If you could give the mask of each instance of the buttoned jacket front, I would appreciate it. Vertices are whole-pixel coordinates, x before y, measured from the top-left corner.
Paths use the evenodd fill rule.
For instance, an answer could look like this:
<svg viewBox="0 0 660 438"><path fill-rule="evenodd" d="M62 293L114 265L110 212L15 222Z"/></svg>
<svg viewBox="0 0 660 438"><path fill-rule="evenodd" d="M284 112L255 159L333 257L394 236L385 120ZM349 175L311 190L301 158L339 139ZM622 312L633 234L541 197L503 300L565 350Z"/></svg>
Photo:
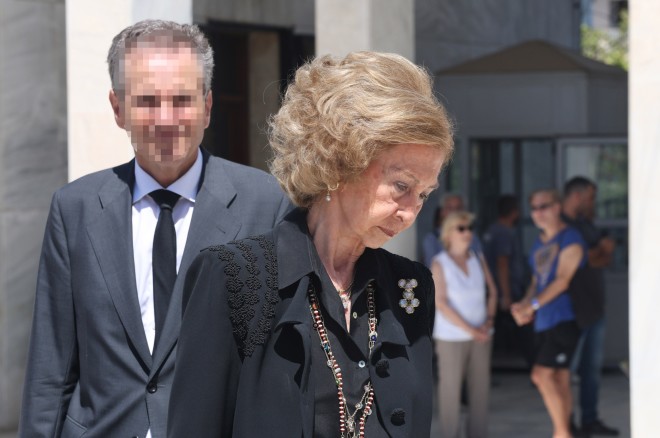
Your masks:
<svg viewBox="0 0 660 438"><path fill-rule="evenodd" d="M208 249L201 253L191 267L184 290L185 312L170 408L169 437L313 437L314 417L314 383L310 376L311 348L321 348L312 324L307 292L310 281L315 281L310 262L310 251L314 251L302 211L293 211L271 234ZM434 316L434 289L430 273L423 265L392 254L382 249L368 250L377 264L375 284L378 339L368 362L370 377L375 389L377 408L368 421L380 421L387 435L393 437L429 437L432 412L432 348L431 335ZM398 285L399 279L413 279L419 281L415 293L421 304L410 315L401 306L402 290Z"/></svg>

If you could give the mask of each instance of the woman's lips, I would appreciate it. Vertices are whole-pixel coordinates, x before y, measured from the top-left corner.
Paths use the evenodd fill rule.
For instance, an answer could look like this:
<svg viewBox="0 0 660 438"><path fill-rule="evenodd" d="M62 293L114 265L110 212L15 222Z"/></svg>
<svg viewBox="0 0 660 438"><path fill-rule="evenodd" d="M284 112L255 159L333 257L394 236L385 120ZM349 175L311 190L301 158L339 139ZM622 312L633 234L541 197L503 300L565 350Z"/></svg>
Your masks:
<svg viewBox="0 0 660 438"><path fill-rule="evenodd" d="M380 227L378 228L385 234L390 237L390 238L395 236L396 234L396 232L386 228Z"/></svg>

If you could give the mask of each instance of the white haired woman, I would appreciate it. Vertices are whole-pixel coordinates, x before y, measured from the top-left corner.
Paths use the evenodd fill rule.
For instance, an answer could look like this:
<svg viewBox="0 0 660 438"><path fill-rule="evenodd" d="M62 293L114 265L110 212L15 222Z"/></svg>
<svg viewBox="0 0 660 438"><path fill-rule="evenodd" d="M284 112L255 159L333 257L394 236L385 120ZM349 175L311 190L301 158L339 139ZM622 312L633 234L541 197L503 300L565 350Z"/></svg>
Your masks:
<svg viewBox="0 0 660 438"><path fill-rule="evenodd" d="M468 396L468 426L467 437L480 438L487 436L487 427L493 321L495 316L497 295L495 285L482 257L469 248L473 237L473 216L470 212L460 211L451 213L444 220L440 236L445 250L433 258L431 270L435 284L436 312L434 332L439 369L439 401L441 430L443 438L456 438L460 437L460 397L463 381L467 382Z"/></svg>
<svg viewBox="0 0 660 438"><path fill-rule="evenodd" d="M272 171L297 208L269 234L203 251L191 269L185 289L189 298L182 325L170 411L170 437L335 437L429 436L432 413L432 329L435 309L432 277L425 267L379 248L413 223L424 201L437 186L439 173L452 151L451 127L445 112L433 95L431 77L423 70L399 55L361 52L339 59L320 57L299 68L279 112L271 121Z"/></svg>

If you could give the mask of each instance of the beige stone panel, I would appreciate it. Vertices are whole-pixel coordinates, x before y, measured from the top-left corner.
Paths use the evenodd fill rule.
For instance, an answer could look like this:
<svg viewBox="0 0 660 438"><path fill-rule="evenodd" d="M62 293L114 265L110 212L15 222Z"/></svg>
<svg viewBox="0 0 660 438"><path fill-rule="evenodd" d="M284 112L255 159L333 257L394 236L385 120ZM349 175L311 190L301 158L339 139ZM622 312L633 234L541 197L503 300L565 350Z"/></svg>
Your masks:
<svg viewBox="0 0 660 438"><path fill-rule="evenodd" d="M64 6L60 3L50 2L31 2L3 0L0 8L0 211L47 207L54 188L66 183L66 122Z"/></svg>
<svg viewBox="0 0 660 438"><path fill-rule="evenodd" d="M415 44L414 37L415 33L414 12L414 0L370 0L371 15L371 41L370 46L371 50L397 53L411 60L415 60Z"/></svg>
<svg viewBox="0 0 660 438"><path fill-rule="evenodd" d="M660 184L660 97L660 61L658 23L660 15L660 2L649 0L630 1L630 24L629 117L630 257L630 304L631 428L633 437L647 437L656 436L658 432L657 414L660 403L660 373L657 368L660 363L660 329L658 324L660 272L658 265L658 251L660 240L660 204L658 200L658 188Z"/></svg>
<svg viewBox="0 0 660 438"><path fill-rule="evenodd" d="M343 56L352 51L361 50L373 50L398 53L410 59L414 59L414 0L316 0L316 53L320 55L327 54L338 56Z"/></svg>
<svg viewBox="0 0 660 438"><path fill-rule="evenodd" d="M26 1L0 0L0 430L14 430L18 422L36 279L36 270L47 211L53 191L66 182L67 163L66 145L65 13L63 1Z"/></svg>
<svg viewBox="0 0 660 438"><path fill-rule="evenodd" d="M107 70L106 57L112 39L121 29L130 24L132 16L131 1L121 0L105 2L102 9L97 3L84 0L67 0L66 5L67 43L67 78L69 143L68 144L69 165L68 180L74 180L86 174L127 161L133 156L129 140L126 134L116 126L108 99L108 93L111 87Z"/></svg>
<svg viewBox="0 0 660 438"><path fill-rule="evenodd" d="M267 122L270 115L276 113L279 107L280 67L279 63L280 51L278 34L274 32L251 32L249 38L249 128L250 162L252 166L267 170L267 161L272 155L268 146L267 129Z"/></svg>
<svg viewBox="0 0 660 438"><path fill-rule="evenodd" d="M0 429L10 429L17 426L20 412L20 406L32 317L38 262L47 210L28 210L0 213L0 287Z"/></svg>
<svg viewBox="0 0 660 438"><path fill-rule="evenodd" d="M352 51L373 49L371 34L371 22L375 18L371 16L370 0L316 0L315 20L316 26L316 52L318 56L329 54L341 57Z"/></svg>
<svg viewBox="0 0 660 438"><path fill-rule="evenodd" d="M135 22L145 19L158 19L169 20L181 23L192 24L192 0L132 0L132 19Z"/></svg>

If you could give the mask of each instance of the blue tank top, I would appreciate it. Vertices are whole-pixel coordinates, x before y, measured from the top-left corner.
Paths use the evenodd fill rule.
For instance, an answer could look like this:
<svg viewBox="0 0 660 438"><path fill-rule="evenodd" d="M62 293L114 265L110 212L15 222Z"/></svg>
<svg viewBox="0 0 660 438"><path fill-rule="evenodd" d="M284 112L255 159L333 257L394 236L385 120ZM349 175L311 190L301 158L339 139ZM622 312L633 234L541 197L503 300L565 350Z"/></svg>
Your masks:
<svg viewBox="0 0 660 438"><path fill-rule="evenodd" d="M567 227L544 244L538 236L533 245L529 257L529 262L536 280L536 295L543 291L556 277L560 251L573 244L579 244L583 249L583 256L579 267L585 266L587 258L587 251L586 244L578 231L571 227ZM536 312L534 324L536 332L544 331L554 327L562 322L576 320L570 296L564 291L552 301L544 305Z"/></svg>

